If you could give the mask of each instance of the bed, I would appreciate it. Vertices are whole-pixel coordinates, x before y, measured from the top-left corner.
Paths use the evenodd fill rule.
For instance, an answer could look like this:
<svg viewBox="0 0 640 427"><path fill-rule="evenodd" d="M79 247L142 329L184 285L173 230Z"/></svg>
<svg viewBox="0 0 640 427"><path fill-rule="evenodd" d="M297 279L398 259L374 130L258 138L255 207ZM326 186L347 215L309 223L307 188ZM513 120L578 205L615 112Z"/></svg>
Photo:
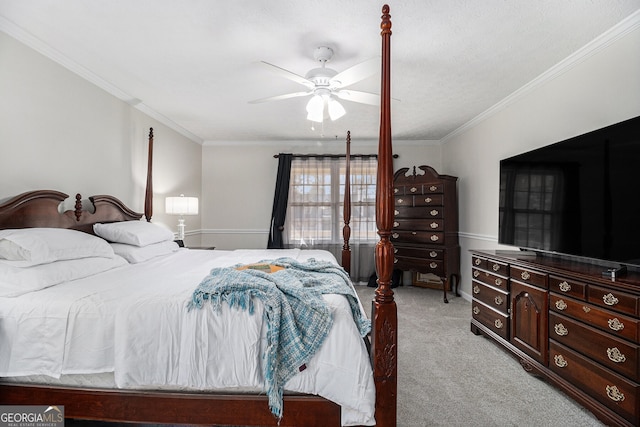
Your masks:
<svg viewBox="0 0 640 427"><path fill-rule="evenodd" d="M325 254L291 250L275 254L262 251L220 251L174 250L165 257L145 259L141 262L126 262L109 267L97 266L96 274L85 278L81 276L34 292L45 298L38 301L28 293L0 298L0 310L9 311L14 307L8 300L22 299L31 312L50 313L30 320L41 334L39 346L22 343L19 357L10 357L10 346L0 346L0 367L16 377L44 373L49 377L73 377L93 372L99 378L89 386L82 382L73 387L66 382L39 384L37 376L29 381L15 381L5 378L0 381L0 400L1 404L64 405L66 417L117 422L222 425L279 425L286 426L371 425L388 426L396 425L397 318L391 283L393 264L393 247L389 239L393 215L393 175L390 120L390 44L391 26L389 8L385 5L382 10L382 74L378 180L376 214L380 239L375 249L378 284L372 306L370 335L365 339L370 345L369 353L356 322L357 312L350 300L339 295L323 295L335 318L338 312L352 321L335 322L321 347L309 362L300 366L298 374L287 379L280 417L274 415L272 394L264 388L265 369L264 344L250 352L229 351L238 336L249 335L241 340L264 343L269 331L255 321L250 328L239 320L226 333L231 339L206 356L183 350L202 347L203 331L222 329L211 310L192 309L190 324L177 329L200 332L176 336L172 327L178 321L174 313L184 314L184 302L199 280L218 267L254 265L266 259L289 264L336 263ZM96 232L94 224L144 223L139 215L112 196L91 196L92 210L83 209L81 195L76 195L75 209L59 213L59 206L68 196L57 191L41 190L22 194L0 205L0 229L40 228L83 231L89 237ZM232 373L223 379L223 390L212 391L203 379L212 373L206 369L212 360ZM150 132L145 218L151 220L151 162L153 136ZM235 310L222 304L225 316L240 316L243 320L261 318L262 305L256 304L257 317L244 310ZM188 369L184 372L163 372L164 359L181 358L193 362L177 364ZM349 207L346 200L343 259L349 269ZM19 341L16 325L0 324L0 339ZM151 269L154 273L152 289L140 285ZM258 365L250 374L238 373L236 365ZM176 273L188 286L177 286L167 278ZM347 328L351 338L331 334L339 327ZM184 353L163 353L165 344ZM334 365L334 371L319 371L316 366ZM124 303L117 299L124 293L135 296ZM71 302L57 298L60 293L73 295ZM354 376L355 383L331 383ZM356 389L348 396L340 396L341 389ZM154 339L145 339L145 331L153 331ZM63 348L64 359L51 349ZM121 331L116 339L108 334L111 330ZM229 382L229 377L244 376L240 380ZM115 349L100 353L99 346ZM112 366L124 366L111 375ZM88 268L73 266L72 272ZM51 250L41 257L53 256ZM340 362L332 360L341 354Z"/></svg>

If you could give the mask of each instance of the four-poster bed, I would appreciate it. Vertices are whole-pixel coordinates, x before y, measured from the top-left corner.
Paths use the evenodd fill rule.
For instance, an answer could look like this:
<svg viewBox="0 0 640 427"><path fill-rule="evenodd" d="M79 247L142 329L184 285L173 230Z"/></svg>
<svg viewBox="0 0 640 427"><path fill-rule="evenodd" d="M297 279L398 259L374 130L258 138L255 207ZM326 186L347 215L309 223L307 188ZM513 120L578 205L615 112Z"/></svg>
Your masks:
<svg viewBox="0 0 640 427"><path fill-rule="evenodd" d="M23 384L0 380L0 403L5 404L43 405L56 404L65 405L65 417L119 422L224 425L324 426L341 424L341 407L326 398L304 394L284 395L284 414L279 422L270 411L266 395L207 393L203 392L103 389L49 385ZM390 112L390 45L391 25L389 7L385 5L382 10L381 34L382 38L381 108L376 202L376 219L380 240L375 247L375 254L378 285L372 305L372 320L370 357L375 389L375 419L378 426L396 426L397 364L397 314L391 286L391 276L393 268L393 248L390 238L393 215L393 175ZM81 196L77 194L75 209L58 214L59 204L68 197L62 193L44 190L26 193L0 205L0 229L43 227L67 228L93 233L93 224L120 221L137 221L142 217L111 196L95 196L90 198L96 210L92 213L82 210ZM153 148L153 132L149 134L149 159L145 205L145 217L150 222L152 212L151 159ZM343 260L345 270L349 270L350 209L346 190Z"/></svg>

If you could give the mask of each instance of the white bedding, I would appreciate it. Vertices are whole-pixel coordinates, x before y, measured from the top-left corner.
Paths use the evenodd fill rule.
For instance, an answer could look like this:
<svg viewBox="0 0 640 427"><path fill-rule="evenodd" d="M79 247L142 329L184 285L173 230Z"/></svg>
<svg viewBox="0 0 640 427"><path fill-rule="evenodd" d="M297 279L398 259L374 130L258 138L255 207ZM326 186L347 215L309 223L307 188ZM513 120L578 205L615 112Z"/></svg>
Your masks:
<svg viewBox="0 0 640 427"><path fill-rule="evenodd" d="M201 279L213 268L285 257L301 260L312 258L337 262L328 251L262 250L213 251L184 249L169 255L138 264L131 264L86 278L60 284L14 298L0 298L0 377L17 377L35 375L57 378L69 374L113 373L116 386L122 388L144 388L212 390L264 391L262 350L266 329L262 321L262 305L256 300L254 315L224 306L222 316L209 309L187 311L186 304ZM319 351L299 374L286 383L286 390L320 395L342 405L342 425L374 425L375 390L367 351L352 317L348 302L342 295L324 295L335 317L332 330Z"/></svg>

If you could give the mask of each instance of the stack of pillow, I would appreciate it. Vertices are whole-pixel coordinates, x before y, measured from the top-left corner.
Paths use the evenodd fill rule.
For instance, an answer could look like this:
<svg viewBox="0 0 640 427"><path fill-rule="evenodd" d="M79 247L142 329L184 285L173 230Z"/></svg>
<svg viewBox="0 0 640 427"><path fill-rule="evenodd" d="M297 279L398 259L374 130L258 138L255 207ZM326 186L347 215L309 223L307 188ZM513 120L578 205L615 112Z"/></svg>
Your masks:
<svg viewBox="0 0 640 427"><path fill-rule="evenodd" d="M56 228L32 228L0 230L0 297L14 297L49 287L64 282L83 278L131 263L141 262L160 256L169 254L179 249L178 245L174 242L172 232L154 224L138 221L117 222L119 223L97 224L93 227L96 236L75 230Z"/></svg>

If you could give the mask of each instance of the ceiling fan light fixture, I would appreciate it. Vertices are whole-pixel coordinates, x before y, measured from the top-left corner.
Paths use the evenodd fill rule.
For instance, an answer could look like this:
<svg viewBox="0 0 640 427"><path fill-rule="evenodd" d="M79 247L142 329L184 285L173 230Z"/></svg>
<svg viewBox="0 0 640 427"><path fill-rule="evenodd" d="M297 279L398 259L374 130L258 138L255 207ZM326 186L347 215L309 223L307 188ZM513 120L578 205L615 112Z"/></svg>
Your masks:
<svg viewBox="0 0 640 427"><path fill-rule="evenodd" d="M316 122L323 122L324 116L324 109L325 101L323 97L316 94L311 98L307 104L306 109L308 114L306 119Z"/></svg>
<svg viewBox="0 0 640 427"><path fill-rule="evenodd" d="M346 112L343 106L336 100L332 98L330 98L328 102L328 109L329 115L331 120L334 121L340 118L346 114Z"/></svg>

